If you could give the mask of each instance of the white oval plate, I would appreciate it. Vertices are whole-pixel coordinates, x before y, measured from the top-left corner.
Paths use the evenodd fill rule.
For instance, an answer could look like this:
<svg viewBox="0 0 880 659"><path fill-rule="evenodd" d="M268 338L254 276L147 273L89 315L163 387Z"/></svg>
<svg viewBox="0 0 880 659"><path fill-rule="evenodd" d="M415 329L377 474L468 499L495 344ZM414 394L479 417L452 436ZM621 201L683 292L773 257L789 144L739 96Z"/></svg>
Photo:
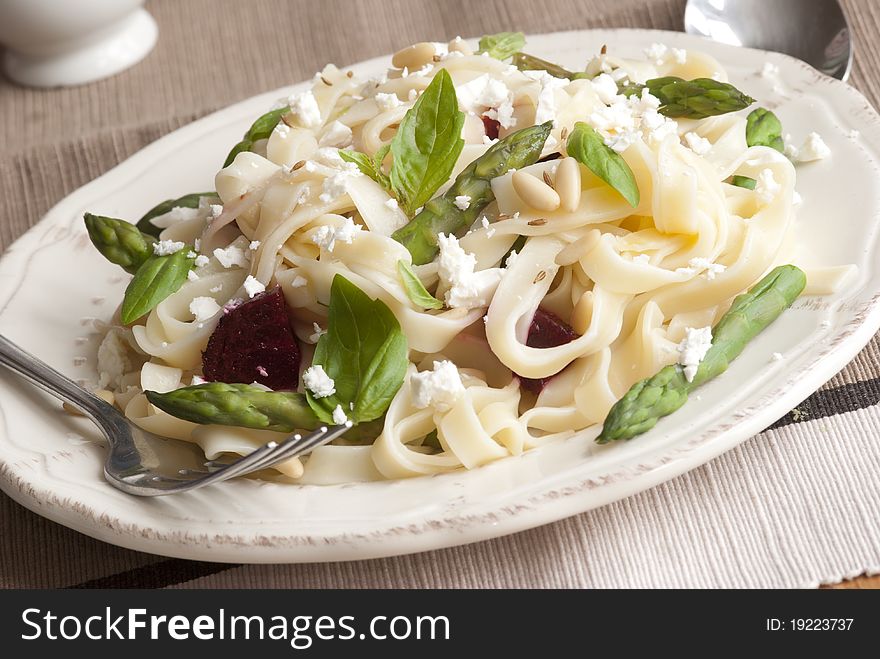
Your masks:
<svg viewBox="0 0 880 659"><path fill-rule="evenodd" d="M299 562L361 559L434 549L486 539L548 523L639 492L702 464L765 428L810 394L855 356L880 326L880 278L877 239L880 211L880 119L860 93L787 56L720 45L682 34L634 30L564 32L529 38L529 51L576 68L605 43L617 54L636 56L653 41L710 52L726 66L734 83L779 113L787 130L799 141L811 130L819 131L834 152L830 159L799 166L797 187L804 198L798 233L816 264L858 264L859 274L838 296L802 299L753 342L725 374L701 389L701 395L641 438L600 448L583 435L471 471L392 482L335 486L295 486L247 481L230 482L189 494L152 499L133 498L110 487L100 475L104 452L88 422L62 414L58 403L8 373L0 373L0 487L17 501L41 515L99 539L133 549L189 559L243 562ZM217 166L251 121L290 89L270 92L229 107L166 136L62 201L0 259L0 332L75 379L94 380L95 335L93 318L108 320L124 289L124 277L91 249L80 219L84 211L135 218L160 199L210 187ZM360 74L377 74L387 65L384 57L352 67ZM767 60L780 66L779 83L758 75ZM773 351L784 353L783 361L771 362Z"/></svg>

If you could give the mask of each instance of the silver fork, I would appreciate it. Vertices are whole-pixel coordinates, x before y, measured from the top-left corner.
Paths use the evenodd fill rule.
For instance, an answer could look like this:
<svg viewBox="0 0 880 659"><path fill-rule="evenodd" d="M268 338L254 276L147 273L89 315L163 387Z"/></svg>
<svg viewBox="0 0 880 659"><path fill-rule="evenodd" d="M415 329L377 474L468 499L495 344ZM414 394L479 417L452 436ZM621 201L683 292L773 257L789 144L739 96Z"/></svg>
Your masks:
<svg viewBox="0 0 880 659"><path fill-rule="evenodd" d="M96 424L107 440L110 450L104 465L104 475L111 485L129 494L140 496L158 496L185 492L264 469L310 451L339 437L352 426L350 421L343 425L323 426L306 435L295 434L280 442L270 442L242 458L228 464L221 465L212 471L208 469L180 469L176 466L161 465L149 443L163 439L134 425L112 405L84 390L71 380L0 335L0 364L19 374L48 393L75 407Z"/></svg>

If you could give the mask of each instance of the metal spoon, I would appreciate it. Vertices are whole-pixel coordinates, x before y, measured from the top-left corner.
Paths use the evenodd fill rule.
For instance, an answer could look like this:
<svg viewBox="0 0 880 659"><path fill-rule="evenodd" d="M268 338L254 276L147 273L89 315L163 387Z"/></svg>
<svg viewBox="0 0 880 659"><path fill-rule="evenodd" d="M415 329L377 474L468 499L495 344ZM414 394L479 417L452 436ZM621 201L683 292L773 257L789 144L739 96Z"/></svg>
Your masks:
<svg viewBox="0 0 880 659"><path fill-rule="evenodd" d="M846 18L838 0L716 0L688 0L684 14L685 32L706 37L724 43L786 53L801 59L827 75L846 81L851 68L853 53L851 32Z"/></svg>

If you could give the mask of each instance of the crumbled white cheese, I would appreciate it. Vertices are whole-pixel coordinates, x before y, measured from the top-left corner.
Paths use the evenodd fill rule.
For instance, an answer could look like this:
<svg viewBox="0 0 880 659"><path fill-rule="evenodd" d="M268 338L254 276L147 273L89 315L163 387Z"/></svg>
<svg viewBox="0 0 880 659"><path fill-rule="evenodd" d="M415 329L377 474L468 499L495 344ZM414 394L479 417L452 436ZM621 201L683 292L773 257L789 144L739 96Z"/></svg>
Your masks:
<svg viewBox="0 0 880 659"><path fill-rule="evenodd" d="M463 211L467 210L470 207L471 197L467 195L457 195L454 200L454 205L459 209Z"/></svg>
<svg viewBox="0 0 880 659"><path fill-rule="evenodd" d="M214 286L209 289L209 292L213 293L217 293L221 292L223 288L223 287L222 283L218 285Z"/></svg>
<svg viewBox="0 0 880 659"><path fill-rule="evenodd" d="M350 179L362 176L361 171L355 163L347 162L343 162L341 170L324 180L321 194L319 196L320 201L325 204L333 201L339 197L347 193L347 186Z"/></svg>
<svg viewBox="0 0 880 659"><path fill-rule="evenodd" d="M217 248L213 251L213 255L224 268L239 267L248 267L248 254L238 246L234 245L230 245L226 248Z"/></svg>
<svg viewBox="0 0 880 659"><path fill-rule="evenodd" d="M344 147L350 145L352 141L352 131L350 127L337 120L331 123L325 131L319 142L320 146Z"/></svg>
<svg viewBox="0 0 880 659"><path fill-rule="evenodd" d="M291 131L290 127L282 121L279 121L274 128L272 132L283 138L288 137Z"/></svg>
<svg viewBox="0 0 880 659"><path fill-rule="evenodd" d="M192 282L198 280L199 278L198 274L193 270L189 270L187 273L187 279Z"/></svg>
<svg viewBox="0 0 880 659"><path fill-rule="evenodd" d="M481 220L481 225L486 231L486 237L490 238L496 233L496 229L492 227L487 217L483 216Z"/></svg>
<svg viewBox="0 0 880 659"><path fill-rule="evenodd" d="M761 201L768 203L772 202L781 189L781 185L774 178L772 170L768 169L764 169L759 174L756 181L755 191Z"/></svg>
<svg viewBox="0 0 880 659"><path fill-rule="evenodd" d="M339 425L344 425L349 420L343 409L341 405L338 404L332 413L332 420L334 424Z"/></svg>
<svg viewBox="0 0 880 659"><path fill-rule="evenodd" d="M256 295L265 291L265 285L251 275L248 275L244 281L243 286L250 299L256 296Z"/></svg>
<svg viewBox="0 0 880 659"><path fill-rule="evenodd" d="M762 68L760 75L764 78L771 78L779 74L779 66L771 62L765 62Z"/></svg>
<svg viewBox="0 0 880 659"><path fill-rule="evenodd" d="M324 225L318 228L312 238L312 241L322 249L328 252L332 252L337 241L342 243L351 244L358 232L362 229L360 225L354 223L351 218L345 218L342 226L338 227L330 225Z"/></svg>
<svg viewBox="0 0 880 659"><path fill-rule="evenodd" d="M557 90L567 86L570 80L555 77L544 71L524 71L523 73L529 78L540 83L540 89L534 122L536 125L551 121L555 123L557 111L556 94Z"/></svg>
<svg viewBox="0 0 880 659"><path fill-rule="evenodd" d="M452 407L466 392L458 369L454 363L447 360L433 362L433 370L416 373L410 377L411 396L413 404L418 408L422 409L430 407L441 413L448 412Z"/></svg>
<svg viewBox="0 0 880 659"><path fill-rule="evenodd" d="M401 102L396 93L380 93L375 94L375 101L379 108L384 111L389 111L401 105Z"/></svg>
<svg viewBox="0 0 880 659"><path fill-rule="evenodd" d="M668 53L669 49L665 44L655 42L643 51L647 59L651 60L655 65L662 65Z"/></svg>
<svg viewBox="0 0 880 659"><path fill-rule="evenodd" d="M312 128L319 126L321 123L321 113L315 97L312 91L307 91L297 95L293 95L288 99L288 103L292 112L303 127Z"/></svg>
<svg viewBox="0 0 880 659"><path fill-rule="evenodd" d="M315 398L322 398L330 396L336 392L335 383L333 379L329 377L321 365L312 365L304 371L302 377L304 386L312 393Z"/></svg>
<svg viewBox="0 0 880 659"><path fill-rule="evenodd" d="M308 283L307 279L297 274L291 283L291 287L294 288L305 287Z"/></svg>
<svg viewBox="0 0 880 659"><path fill-rule="evenodd" d="M723 273L727 268L725 265L712 262L708 258L702 257L695 257L690 259L687 267L679 268L676 269L676 274L693 275L704 272L708 280L714 280L717 275Z"/></svg>
<svg viewBox="0 0 880 659"><path fill-rule="evenodd" d="M672 47L671 52L674 59L677 64L685 64L687 60L687 52L685 49L673 48Z"/></svg>
<svg viewBox="0 0 880 659"><path fill-rule="evenodd" d="M701 328L685 328L686 337L679 343L679 350L680 354L678 363L683 366L685 376L688 382L692 382L697 372L699 365L710 348L712 340L711 327L705 327Z"/></svg>
<svg viewBox="0 0 880 659"><path fill-rule="evenodd" d="M210 260L207 256L203 255L199 255L195 257L194 264L197 267L203 267L208 264Z"/></svg>
<svg viewBox="0 0 880 659"><path fill-rule="evenodd" d="M408 100L409 102L413 102L418 99L419 92L415 89L410 89L408 93Z"/></svg>
<svg viewBox="0 0 880 659"><path fill-rule="evenodd" d="M602 73L591 80L591 85L599 98L604 104L608 105L614 102L619 93L616 81L608 73Z"/></svg>
<svg viewBox="0 0 880 659"><path fill-rule="evenodd" d="M220 216L223 212L223 206L219 204L210 204L210 216L209 221L215 219Z"/></svg>
<svg viewBox="0 0 880 659"><path fill-rule="evenodd" d="M815 132L810 132L803 145L797 151L797 160L800 162L808 162L823 159L831 155L831 151L819 134Z"/></svg>
<svg viewBox="0 0 880 659"><path fill-rule="evenodd" d="M213 297L202 296L200 297L195 297L191 302L189 306L189 311L194 317L195 322L201 322L211 318L222 309Z"/></svg>
<svg viewBox="0 0 880 659"><path fill-rule="evenodd" d="M784 356L779 352L773 352L771 356L771 360L775 362L777 362L783 360Z"/></svg>
<svg viewBox="0 0 880 659"><path fill-rule="evenodd" d="M688 147L698 155L705 155L711 150L712 146L711 142L707 139L693 132L687 132L684 137Z"/></svg>
<svg viewBox="0 0 880 659"><path fill-rule="evenodd" d="M499 141L498 138L491 138L487 135L483 135L482 140L483 144L489 146L493 145Z"/></svg>
<svg viewBox="0 0 880 659"><path fill-rule="evenodd" d="M507 269L511 268L515 262L518 257L518 253L516 250L512 250L508 256L504 264Z"/></svg>
<svg viewBox="0 0 880 659"><path fill-rule="evenodd" d="M261 243L260 241L251 241L249 244L249 248L251 251L255 251L260 247Z"/></svg>
<svg viewBox="0 0 880 659"><path fill-rule="evenodd" d="M454 235L440 233L437 238L440 251L438 262L438 271L442 284L447 287L445 294L446 307L470 309L487 306L486 292L500 280L501 270L493 269L476 272L476 257L462 248Z"/></svg>
<svg viewBox="0 0 880 659"><path fill-rule="evenodd" d="M491 77L487 74L484 74L456 88L456 94L462 111L476 113L488 108L487 117L497 120L503 128L511 128L515 123L513 116L513 95L505 83Z"/></svg>
<svg viewBox="0 0 880 659"><path fill-rule="evenodd" d="M385 206L392 210L398 210L399 206L398 200L394 198L390 198L384 202Z"/></svg>
<svg viewBox="0 0 880 659"><path fill-rule="evenodd" d="M309 342L313 344L317 343L319 341L320 337L326 334L327 330L321 327L317 322L313 322L313 334L309 338Z"/></svg>
<svg viewBox="0 0 880 659"><path fill-rule="evenodd" d="M97 366L99 374L99 388L105 388L109 387L118 388L120 381L124 375L132 370L132 364L127 343L125 337L126 330L120 328L112 327L108 332L99 345L97 353Z"/></svg>
<svg viewBox="0 0 880 659"><path fill-rule="evenodd" d="M445 59L449 54L449 50L448 43L440 42L432 42L435 52L435 57L442 59Z"/></svg>
<svg viewBox="0 0 880 659"><path fill-rule="evenodd" d="M153 253L158 256L165 256L177 253L185 247L185 243L180 241L165 240L161 240L153 244Z"/></svg>
<svg viewBox="0 0 880 659"><path fill-rule="evenodd" d="M644 87L640 95L625 96L619 94L613 97L610 104L601 106L592 112L589 118L590 123L603 138L607 146L619 152L624 151L642 136L651 143L661 141L670 135L677 134L678 126L676 122L662 115L658 111L661 102Z"/></svg>

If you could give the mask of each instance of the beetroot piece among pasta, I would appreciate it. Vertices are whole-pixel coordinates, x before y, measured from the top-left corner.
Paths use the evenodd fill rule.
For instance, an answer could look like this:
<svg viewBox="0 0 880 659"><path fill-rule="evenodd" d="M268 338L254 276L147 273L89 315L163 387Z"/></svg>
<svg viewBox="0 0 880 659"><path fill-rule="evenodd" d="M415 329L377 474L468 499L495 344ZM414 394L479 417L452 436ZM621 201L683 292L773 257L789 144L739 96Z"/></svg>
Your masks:
<svg viewBox="0 0 880 659"><path fill-rule="evenodd" d="M279 286L237 306L224 308L224 313L211 337L203 354L203 367L205 380L248 384L256 382L275 390L292 390L297 388L300 359L300 351L290 324L284 299Z"/></svg>
<svg viewBox="0 0 880 659"><path fill-rule="evenodd" d="M492 119L484 115L481 116L481 117L486 135L490 140L499 139L500 122L494 119Z"/></svg>
<svg viewBox="0 0 880 659"><path fill-rule="evenodd" d="M526 345L535 348L548 348L566 344L580 336L566 323L554 314L539 307L534 315L530 325ZM528 390L539 394L553 376L544 378L534 379L520 377L521 385Z"/></svg>

